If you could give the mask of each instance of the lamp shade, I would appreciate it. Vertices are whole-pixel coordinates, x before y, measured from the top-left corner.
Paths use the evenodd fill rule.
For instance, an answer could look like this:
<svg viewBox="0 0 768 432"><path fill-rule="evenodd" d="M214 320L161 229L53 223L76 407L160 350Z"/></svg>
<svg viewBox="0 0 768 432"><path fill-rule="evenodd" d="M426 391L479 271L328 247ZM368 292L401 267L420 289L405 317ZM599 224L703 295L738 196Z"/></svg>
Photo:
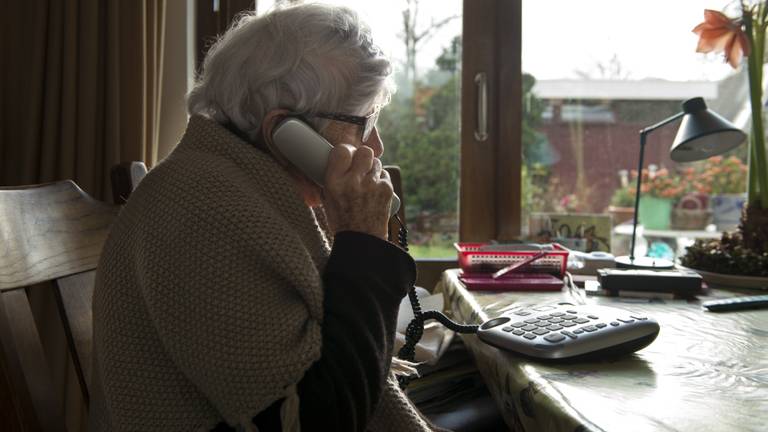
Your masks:
<svg viewBox="0 0 768 432"><path fill-rule="evenodd" d="M745 133L727 120L707 108L703 98L697 97L685 101L682 105L684 114L677 134L670 151L670 158L676 162L689 162L701 160L727 152L743 143L746 137Z"/></svg>

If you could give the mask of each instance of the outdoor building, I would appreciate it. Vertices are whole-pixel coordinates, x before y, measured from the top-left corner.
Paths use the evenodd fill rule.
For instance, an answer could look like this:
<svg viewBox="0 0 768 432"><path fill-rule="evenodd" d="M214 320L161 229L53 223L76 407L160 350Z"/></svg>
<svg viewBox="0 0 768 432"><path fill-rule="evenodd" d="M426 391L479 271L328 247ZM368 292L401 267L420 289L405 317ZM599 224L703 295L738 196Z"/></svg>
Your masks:
<svg viewBox="0 0 768 432"><path fill-rule="evenodd" d="M608 207L612 194L620 185L620 170L637 170L639 154L639 131L678 112L683 101L699 95L714 104L718 102L719 87L717 82L678 82L654 79L639 80L563 80L538 80L533 89L534 95L545 103L539 129L546 141L538 143L544 149L539 151L540 160L527 160L528 165L538 163L547 167L551 176L559 179L563 196L548 197L555 201L572 194L587 196L588 202L582 204L580 211L601 213ZM656 131L647 138L644 166L652 164L674 170L677 166L669 157L669 149L676 133L676 127L666 127Z"/></svg>

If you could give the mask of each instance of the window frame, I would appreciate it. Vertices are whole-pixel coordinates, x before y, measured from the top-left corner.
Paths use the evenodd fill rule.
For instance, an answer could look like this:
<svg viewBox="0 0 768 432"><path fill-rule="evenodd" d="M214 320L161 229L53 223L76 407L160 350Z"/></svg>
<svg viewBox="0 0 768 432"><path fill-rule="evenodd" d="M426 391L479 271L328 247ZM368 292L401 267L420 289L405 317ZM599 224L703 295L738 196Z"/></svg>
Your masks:
<svg viewBox="0 0 768 432"><path fill-rule="evenodd" d="M520 236L521 228L522 104L521 33L522 0L464 0L463 32L461 137L459 235L460 241L512 240ZM480 141L475 137L478 109L478 90L474 77L483 71L488 78L487 104L488 134L486 140Z"/></svg>

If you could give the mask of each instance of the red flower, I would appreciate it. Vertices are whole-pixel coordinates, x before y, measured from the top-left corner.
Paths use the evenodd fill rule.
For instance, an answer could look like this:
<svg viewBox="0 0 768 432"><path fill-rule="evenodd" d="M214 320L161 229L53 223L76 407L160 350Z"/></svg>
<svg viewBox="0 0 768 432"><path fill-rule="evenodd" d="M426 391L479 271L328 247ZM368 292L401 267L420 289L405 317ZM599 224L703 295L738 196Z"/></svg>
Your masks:
<svg viewBox="0 0 768 432"><path fill-rule="evenodd" d="M705 21L694 28L693 32L699 36L699 39L696 51L701 53L716 52L724 52L725 59L735 70L741 62L743 56L748 56L750 51L748 38L742 29L741 20L737 19L732 20L722 13L714 10L705 10L704 15Z"/></svg>

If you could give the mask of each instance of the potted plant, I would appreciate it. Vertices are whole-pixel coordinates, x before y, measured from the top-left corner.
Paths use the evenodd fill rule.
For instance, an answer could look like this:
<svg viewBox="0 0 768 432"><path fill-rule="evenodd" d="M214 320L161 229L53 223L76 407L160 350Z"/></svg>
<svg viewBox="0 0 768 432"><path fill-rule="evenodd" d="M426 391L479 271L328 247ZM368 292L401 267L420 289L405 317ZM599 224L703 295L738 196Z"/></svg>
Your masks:
<svg viewBox="0 0 768 432"><path fill-rule="evenodd" d="M692 30L699 35L698 52L724 52L724 58L733 68L737 68L745 55L747 59L752 131L749 146L749 162L747 186L748 196L737 232L731 234L726 232L719 241L697 241L682 259L682 264L689 267L721 273L757 276L766 276L768 249L768 162L766 154L763 108L763 72L766 32L768 28L768 6L765 1L741 1L736 18L731 18L719 11L705 10L705 21Z"/></svg>
<svg viewBox="0 0 768 432"><path fill-rule="evenodd" d="M699 176L698 188L700 192L708 192L711 197L711 205L713 216L713 221L719 230L729 230L737 227L747 198L746 194L747 186L747 166L738 158L734 156L726 158L716 156L705 161Z"/></svg>
<svg viewBox="0 0 768 432"><path fill-rule="evenodd" d="M643 169L643 182L641 186L641 191L639 207L639 221L645 228L662 230L670 228L672 208L676 201L685 194L685 187L678 176L670 173L666 168L657 169L653 164L647 170ZM632 176L636 182L637 172L633 171Z"/></svg>
<svg viewBox="0 0 768 432"><path fill-rule="evenodd" d="M617 225L628 221L632 222L634 215L635 188L627 184L620 187L614 191L608 211L612 216L613 225Z"/></svg>
<svg viewBox="0 0 768 432"><path fill-rule="evenodd" d="M711 217L711 211L709 208L709 193L702 190L711 186L705 185L701 182L700 170L690 166L685 168L681 169L680 181L684 191L684 195L678 200L673 209L672 213L671 228L678 230L700 230L706 228L710 221Z"/></svg>

